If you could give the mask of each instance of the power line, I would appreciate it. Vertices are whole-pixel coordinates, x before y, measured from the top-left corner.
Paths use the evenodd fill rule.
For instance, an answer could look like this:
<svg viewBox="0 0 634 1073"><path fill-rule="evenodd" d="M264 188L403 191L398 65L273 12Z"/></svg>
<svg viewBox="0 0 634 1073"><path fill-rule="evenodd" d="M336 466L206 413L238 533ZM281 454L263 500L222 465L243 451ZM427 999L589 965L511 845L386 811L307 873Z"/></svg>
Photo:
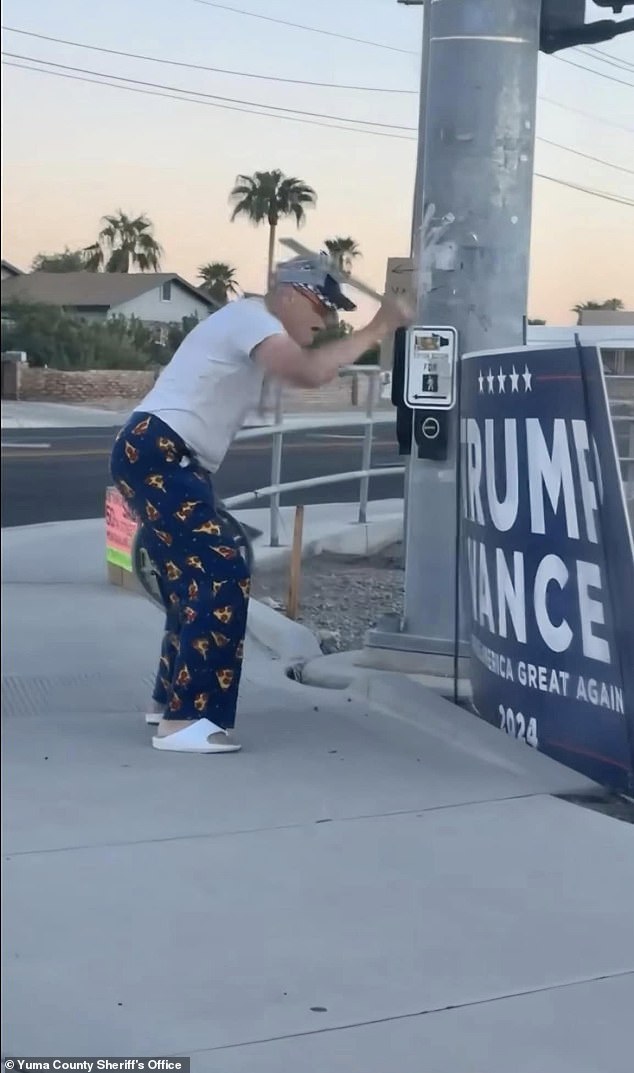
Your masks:
<svg viewBox="0 0 634 1073"><path fill-rule="evenodd" d="M28 37L105 54L140 60L192 70L197 70L265 81L294 85L304 85L317 88L330 88L351 91L381 93L410 96L417 96L419 91L415 89L405 89L377 86L363 86L284 77L210 66L104 47L2 25L2 30ZM634 71L634 64L590 47L580 47L577 51L593 58L598 57L600 61L627 71ZM601 75L601 72L583 67L591 73ZM254 14L258 18L270 18ZM371 42L381 48L379 43Z"/></svg>
<svg viewBox="0 0 634 1073"><path fill-rule="evenodd" d="M601 191L597 191L571 182L562 180L549 175L535 172L535 176L540 178L574 190L623 205L634 207L634 199L627 198Z"/></svg>
<svg viewBox="0 0 634 1073"><path fill-rule="evenodd" d="M296 79L216 67L143 54L98 46L69 39L56 37L8 26L2 26L2 30L29 37L105 54L141 60L186 69L204 71L285 84L302 85L319 88L331 88L352 91L388 93L400 95L418 96L419 90L374 86L361 86L301 79ZM591 49L579 49L579 51L590 53ZM599 53L600 49L591 51ZM630 65L634 71L634 64Z"/></svg>
<svg viewBox="0 0 634 1073"><path fill-rule="evenodd" d="M264 116L269 119L284 119L309 125L316 125L332 129L377 136L395 138L414 142L417 139L404 135L396 135L380 131L362 130L352 127L338 126L300 118L295 115L281 115L209 101L194 99L190 97L178 96L173 93L140 88L135 85L125 85L120 83L126 80L121 78L119 82L100 80L112 77L107 75L90 78L82 74L70 74L55 70L51 70L9 60L3 60L3 65L56 77L154 96L171 99L188 104L195 104L249 114ZM562 185L586 194L619 204L634 207L634 200L589 188L548 175L536 172L536 177Z"/></svg>
<svg viewBox="0 0 634 1073"><path fill-rule="evenodd" d="M267 112L204 100L200 100L167 92L154 91L120 83L61 72L7 60L2 60L3 65L21 70L30 71L64 79L71 80L169 99L188 104L195 104L230 111L299 123L306 125L318 126L327 129L408 141L416 141L409 136L317 121L299 117L294 115L286 115Z"/></svg>
<svg viewBox="0 0 634 1073"><path fill-rule="evenodd" d="M602 78L634 89L634 83L620 79L600 71L595 70L582 64L576 63L575 61L556 55L553 58L561 62L582 70Z"/></svg>
<svg viewBox="0 0 634 1073"><path fill-rule="evenodd" d="M409 55L420 55L417 50L403 49L380 42L325 30L317 27L297 23L238 8L212 0L194 0L194 2L204 6L289 27L382 49ZM634 88L633 84L616 78L557 55L555 58L593 74ZM616 67L621 63L620 59L593 47L592 52L598 54L604 62L613 63ZM623 61L625 71L631 69L627 61ZM580 48L580 52L586 52L590 49Z"/></svg>
<svg viewBox="0 0 634 1073"><path fill-rule="evenodd" d="M588 154L542 137L538 137L537 140L543 143L557 148L573 154L588 160L623 172L627 174L634 175L634 169L627 168Z"/></svg>
<svg viewBox="0 0 634 1073"><path fill-rule="evenodd" d="M579 47L577 51L606 64L629 72L634 71L634 63L619 57L610 54L590 46L585 47Z"/></svg>
<svg viewBox="0 0 634 1073"><path fill-rule="evenodd" d="M612 121L596 116L553 99L541 95L538 99L544 102L560 108L588 119L594 120L600 123L613 128L630 134L634 134L634 128L629 127L615 123Z"/></svg>
<svg viewBox="0 0 634 1073"><path fill-rule="evenodd" d="M217 95L159 83L155 83L114 74L110 72L101 72L4 51L2 55L28 63L38 63L64 71L105 79L121 81L146 88L166 91L186 97L200 97L210 100L243 107L247 109L255 107L261 110L258 114L268 114L269 109L272 112L287 112L289 118L294 115L312 119L329 120L335 123L356 124L361 127L378 127L384 130L415 131L417 127L357 119L324 113L319 113L283 106L278 106ZM592 161L634 175L632 170L547 139L539 138L542 142ZM358 126L347 128L358 130Z"/></svg>
<svg viewBox="0 0 634 1073"><path fill-rule="evenodd" d="M265 15L251 11L247 11L224 4L215 2L215 0L193 0L201 5L230 12L289 27L361 44L379 48L399 53L420 56L419 52L415 50L404 49L378 42L338 33Z"/></svg>
<svg viewBox="0 0 634 1073"><path fill-rule="evenodd" d="M417 128L404 125L359 119L309 111L285 106L278 106L197 91L117 75L109 72L105 73L50 61L11 52L3 51L2 55L15 59L33 63L43 63L49 66L86 75L95 75L106 78L120 79L141 86L168 90L174 92L196 96L243 106L282 110L289 113L315 118L358 124L362 126L377 127L393 130L413 130Z"/></svg>
<svg viewBox="0 0 634 1073"><path fill-rule="evenodd" d="M418 96L419 90L393 89L388 87L354 86L295 79L222 69L145 55L106 48L4 26L4 30L49 41L109 54L190 69L229 74L237 76L291 84L298 84L316 87L391 93ZM610 121L606 119L574 108L552 99L540 96L539 100L627 133L634 133L634 129Z"/></svg>
<svg viewBox="0 0 634 1073"><path fill-rule="evenodd" d="M140 60L182 68L287 84L355 91L389 93L403 95L417 95L419 90L393 89L388 87L362 86L288 78L245 71L239 71L203 65L103 47L6 26L2 26L3 30L32 38L112 55Z"/></svg>

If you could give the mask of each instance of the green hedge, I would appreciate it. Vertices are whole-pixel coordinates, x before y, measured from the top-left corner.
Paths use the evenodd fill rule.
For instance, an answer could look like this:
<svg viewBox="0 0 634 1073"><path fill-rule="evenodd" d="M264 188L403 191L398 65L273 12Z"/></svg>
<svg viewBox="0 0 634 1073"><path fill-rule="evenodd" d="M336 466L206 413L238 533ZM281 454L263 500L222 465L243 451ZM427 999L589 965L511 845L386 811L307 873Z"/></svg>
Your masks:
<svg viewBox="0 0 634 1073"><path fill-rule="evenodd" d="M116 317L109 319L90 321L51 305L14 303L2 307L2 351L26 351L30 366L72 370L101 369L142 369L164 364L170 359L184 337L198 323L195 317L184 318L183 323L168 325L167 345L162 345L158 342L156 330L133 318Z"/></svg>
<svg viewBox="0 0 634 1073"><path fill-rule="evenodd" d="M181 324L168 324L166 345L160 344L157 339L157 331L134 318L115 317L101 320L85 320L60 308L46 304L13 303L2 308L2 351L25 351L31 366L71 370L104 369L145 369L165 364L172 356L184 338L198 322L197 317L185 317ZM314 340L314 347L352 332L352 328L343 321L334 328L326 329ZM358 359L358 364L379 364L381 350L377 347L368 351Z"/></svg>

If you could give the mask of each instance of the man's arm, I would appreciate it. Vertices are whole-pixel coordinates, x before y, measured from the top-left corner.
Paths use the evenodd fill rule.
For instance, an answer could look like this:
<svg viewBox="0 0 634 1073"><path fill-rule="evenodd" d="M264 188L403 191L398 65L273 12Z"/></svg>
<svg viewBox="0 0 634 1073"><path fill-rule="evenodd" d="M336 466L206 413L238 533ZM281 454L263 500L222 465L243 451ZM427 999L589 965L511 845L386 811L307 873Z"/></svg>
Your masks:
<svg viewBox="0 0 634 1073"><path fill-rule="evenodd" d="M411 312L405 305L385 298L379 311L367 326L340 339L334 340L317 348L302 348L286 335L275 335L266 339L253 350L253 357L264 369L266 373L295 387L319 387L334 379L340 368L354 363L361 355L381 342L383 338L398 328L411 322Z"/></svg>

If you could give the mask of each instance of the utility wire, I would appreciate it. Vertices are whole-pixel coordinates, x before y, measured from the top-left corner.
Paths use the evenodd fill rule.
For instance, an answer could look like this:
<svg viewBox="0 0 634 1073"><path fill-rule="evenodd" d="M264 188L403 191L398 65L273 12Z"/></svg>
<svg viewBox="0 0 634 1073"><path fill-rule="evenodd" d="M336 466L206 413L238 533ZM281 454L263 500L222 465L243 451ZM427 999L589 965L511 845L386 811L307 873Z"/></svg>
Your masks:
<svg viewBox="0 0 634 1073"><path fill-rule="evenodd" d="M325 30L312 26L301 24L246 10L212 0L194 0L194 2L204 6L289 27L374 47L405 54L420 56L419 50L403 49L380 42ZM620 83L621 80L566 59L558 55L555 58L597 75ZM593 52L600 54L601 58L607 57L607 63L615 61L615 66L619 64L619 59L597 49L592 49ZM628 82L621 82L625 85L633 85ZM625 69L630 69L627 65Z"/></svg>
<svg viewBox="0 0 634 1073"><path fill-rule="evenodd" d="M419 95L419 90L393 89L388 87L366 86L352 86L344 84L328 83L296 79L288 79L277 76L264 75L194 64L151 56L145 54L133 53L91 45L80 42L22 30L13 27L3 26L3 30L48 41L108 54L185 68L233 75L242 77L323 88L332 88L373 92L381 92L415 96ZM589 119L628 133L634 133L632 129L568 106L561 102L540 96L540 100Z"/></svg>
<svg viewBox="0 0 634 1073"><path fill-rule="evenodd" d="M94 76L99 79L109 79L143 87L183 95L179 99L192 97L221 102L246 108L259 108L258 114L268 114L269 110L288 113L288 119L294 115L312 119L327 119L335 123L358 124L362 127L378 127L391 130L416 131L416 127L353 119L329 114L317 113L288 107L271 105L231 98L164 84L144 81L114 74L110 72L101 72L8 52L1 53L11 59L31 63L38 63L78 75ZM605 165L628 174L634 174L633 170L585 153L545 138L538 139L551 146L574 154L599 164ZM359 128L347 126L347 130ZM405 140L413 140L400 135Z"/></svg>
<svg viewBox="0 0 634 1073"><path fill-rule="evenodd" d="M613 128L630 134L634 134L634 128L615 123L614 122L591 114L548 97L543 96L539 96L539 100L585 118L590 119Z"/></svg>
<svg viewBox="0 0 634 1073"><path fill-rule="evenodd" d="M623 58L615 56L590 46L585 46L577 48L577 52L587 55L594 59L614 67L630 72L634 71L634 63Z"/></svg>
<svg viewBox="0 0 634 1073"><path fill-rule="evenodd" d="M294 115L315 119L325 119L338 123L353 124L392 130L416 132L416 127L353 119L330 114L316 113L294 108L264 104L257 102L235 99L160 83L155 83L117 75L110 72L100 72L8 52L2 52L8 57L30 63L38 63L74 73L130 83L147 88L162 90L187 96L194 96L249 108L256 107L260 109L260 114L267 114L265 110L282 111ZM611 167L629 174L634 174L632 170L547 139L539 138L542 142L599 164Z"/></svg>
<svg viewBox="0 0 634 1073"><path fill-rule="evenodd" d="M100 72L64 64L6 51L2 51L2 55L17 60L29 62L44 63L49 66L63 70L86 75L95 75L105 78L121 79L137 85L158 89L164 89L175 92L243 106L282 110L291 114L358 124L363 126L376 127L393 130L414 130L414 127L404 125L337 116L326 113L318 113L290 107L270 105L259 102L240 99L198 91L121 76L107 72Z"/></svg>
<svg viewBox="0 0 634 1073"><path fill-rule="evenodd" d="M223 3L212 2L212 0L193 0L198 4L216 9L228 11L235 14L246 16L281 25L327 36L383 49L399 53L420 56L420 51L404 49L378 42L325 30L319 28L272 17L251 11L247 11L227 5Z"/></svg>
<svg viewBox="0 0 634 1073"><path fill-rule="evenodd" d="M310 125L316 125L334 129L395 138L402 140L413 141L417 140L408 136L390 134L380 131L362 130L352 127L336 126L332 124L315 122L292 115L277 115L252 109L203 100L197 100L190 97L178 96L170 92L164 92L121 84L121 82L103 81L98 78L106 79L110 76L100 76L91 79L82 74L71 74L15 62L11 60L2 60L4 65L47 75L124 90L181 101L185 103L202 105L277 119L285 119ZM586 194L619 204L634 207L634 200L589 188L548 175L536 172L536 177L573 189Z"/></svg>
<svg viewBox="0 0 634 1073"><path fill-rule="evenodd" d="M276 119L286 120L305 125L312 125L331 130L338 130L360 134L378 136L411 142L416 140L409 136L318 121L291 115L278 114L204 100L198 100L193 97L179 96L173 93L144 89L111 81L71 74L3 59L2 64L8 67L39 73L55 77L123 90L178 101L189 104L196 104L224 110Z"/></svg>
<svg viewBox="0 0 634 1073"><path fill-rule="evenodd" d="M111 55L135 59L192 70L197 70L259 80L295 85L305 85L318 88L329 88L362 92L387 93L399 95L418 95L418 89L406 89L378 86L363 86L284 77L210 66L104 47L9 26L2 26L2 30L36 39ZM577 51L608 64L624 70L634 72L634 64L609 55L597 49L580 47ZM601 75L601 72L583 67L591 73Z"/></svg>
<svg viewBox="0 0 634 1073"><path fill-rule="evenodd" d="M371 86L362 86L288 78L271 75L266 75L245 71L240 71L203 65L103 47L6 26L2 26L2 30L46 41L122 57L136 59L193 70L197 70L287 84L300 85L322 88L330 88L353 91L389 93L403 95L417 95L419 90Z"/></svg>
<svg viewBox="0 0 634 1073"><path fill-rule="evenodd" d="M627 168L602 159L550 140L539 136L537 140L550 146L560 149L578 156L590 161L612 168L630 175L634 175L634 169Z"/></svg>
<svg viewBox="0 0 634 1073"><path fill-rule="evenodd" d="M561 62L602 78L634 89L634 83L617 78L613 76L586 66L569 59L556 55L553 58Z"/></svg>
<svg viewBox="0 0 634 1073"><path fill-rule="evenodd" d="M594 190L581 185L559 179L549 175L535 172L535 176L540 178L557 184L586 194L631 207L634 207L634 199L619 196L601 191Z"/></svg>

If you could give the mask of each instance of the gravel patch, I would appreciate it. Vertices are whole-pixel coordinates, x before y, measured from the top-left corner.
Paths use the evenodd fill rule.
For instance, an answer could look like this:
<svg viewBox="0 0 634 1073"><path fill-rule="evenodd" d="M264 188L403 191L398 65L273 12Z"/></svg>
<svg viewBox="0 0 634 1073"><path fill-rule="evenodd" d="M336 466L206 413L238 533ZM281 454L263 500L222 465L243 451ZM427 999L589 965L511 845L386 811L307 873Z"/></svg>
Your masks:
<svg viewBox="0 0 634 1073"><path fill-rule="evenodd" d="M386 613L403 614L404 569L402 544L396 544L376 555L365 559L327 554L308 558L303 562L298 620L318 636L323 651L327 653L362 648L365 634ZM256 571L253 581L253 595L258 599L284 610L288 600L288 568Z"/></svg>

